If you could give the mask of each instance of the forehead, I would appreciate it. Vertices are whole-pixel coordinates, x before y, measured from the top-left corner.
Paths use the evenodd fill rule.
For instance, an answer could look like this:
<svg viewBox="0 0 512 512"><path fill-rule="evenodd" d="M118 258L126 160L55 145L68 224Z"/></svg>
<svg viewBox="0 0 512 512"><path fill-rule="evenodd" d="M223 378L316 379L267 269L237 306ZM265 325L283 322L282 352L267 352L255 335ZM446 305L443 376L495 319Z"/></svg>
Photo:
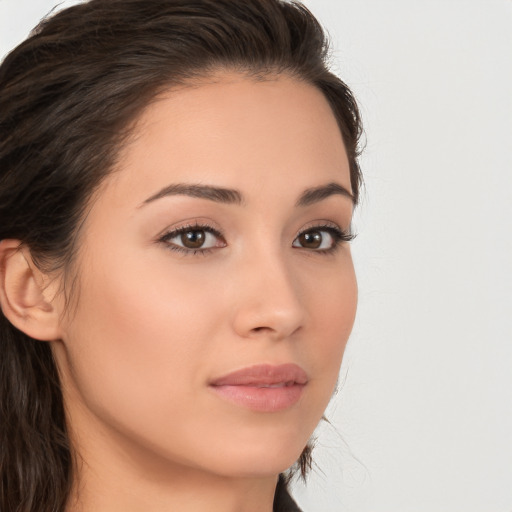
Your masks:
<svg viewBox="0 0 512 512"><path fill-rule="evenodd" d="M239 188L249 193L273 192L281 195L333 181L339 182L350 191L350 179L348 162L340 131L333 113L323 94L311 85L286 76L279 76L263 81L227 73L207 83L167 91L155 99L139 118L133 129L132 136L121 153L111 185L117 187L119 200L126 200L128 191L142 201L158 188L172 182L192 182Z"/></svg>

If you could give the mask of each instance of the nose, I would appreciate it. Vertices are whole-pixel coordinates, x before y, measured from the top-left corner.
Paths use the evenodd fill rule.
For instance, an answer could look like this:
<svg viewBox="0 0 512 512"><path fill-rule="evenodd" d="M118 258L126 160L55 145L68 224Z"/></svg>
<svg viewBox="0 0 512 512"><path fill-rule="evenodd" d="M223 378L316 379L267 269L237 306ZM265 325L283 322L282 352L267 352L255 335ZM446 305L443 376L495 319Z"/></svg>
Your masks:
<svg viewBox="0 0 512 512"><path fill-rule="evenodd" d="M247 338L262 337L275 340L285 339L300 329L305 324L306 312L300 296L300 283L293 277L293 273L290 267L279 254L264 254L258 253L249 258L245 258L241 269L239 266L238 278L234 280L233 301L234 305L233 326L238 335Z"/></svg>

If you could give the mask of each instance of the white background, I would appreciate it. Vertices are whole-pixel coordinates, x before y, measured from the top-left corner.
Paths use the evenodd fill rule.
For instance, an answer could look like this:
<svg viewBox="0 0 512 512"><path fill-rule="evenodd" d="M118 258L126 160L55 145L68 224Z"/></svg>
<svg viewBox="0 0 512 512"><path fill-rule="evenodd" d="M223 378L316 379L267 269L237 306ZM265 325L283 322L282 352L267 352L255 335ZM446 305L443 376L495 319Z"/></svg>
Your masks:
<svg viewBox="0 0 512 512"><path fill-rule="evenodd" d="M327 412L333 426L325 424L319 429L315 468L306 487L296 486L295 495L307 512L512 512L512 40L512 0L313 0L305 1L332 35L335 69L352 88L360 102L365 123L367 146L362 162L367 187L355 223L359 236L353 245L360 288L358 319L342 365L340 390ZM2 55L25 37L31 27L56 3L51 0L0 0L0 51Z"/></svg>

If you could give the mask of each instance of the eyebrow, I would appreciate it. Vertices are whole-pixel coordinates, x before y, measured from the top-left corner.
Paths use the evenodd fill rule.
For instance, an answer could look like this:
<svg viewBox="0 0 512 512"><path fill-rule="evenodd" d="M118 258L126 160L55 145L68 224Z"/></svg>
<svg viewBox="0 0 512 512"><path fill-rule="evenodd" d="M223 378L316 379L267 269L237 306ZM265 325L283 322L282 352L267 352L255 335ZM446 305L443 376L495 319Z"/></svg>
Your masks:
<svg viewBox="0 0 512 512"><path fill-rule="evenodd" d="M155 194L151 196L143 202L141 206L167 196L180 195L185 195L190 197L206 199L216 202L227 204L243 204L243 196L238 190L207 185L193 184L179 183L177 184L172 184L165 187Z"/></svg>
<svg viewBox="0 0 512 512"><path fill-rule="evenodd" d="M355 198L349 190L343 186L334 182L329 183L329 184L307 189L303 192L296 203L296 207L304 207L321 201L333 195L341 195L348 198L355 204Z"/></svg>
<svg viewBox="0 0 512 512"><path fill-rule="evenodd" d="M245 201L241 192L235 189L219 187L209 185L178 183L169 185L159 191L145 200L140 207L164 197L176 195L183 195L191 197L205 199L219 203L228 204L243 205ZM332 182L325 185L306 189L300 196L295 204L296 207L305 207L323 200L334 195L341 195L348 198L355 204L355 199L352 193L347 189L338 183Z"/></svg>

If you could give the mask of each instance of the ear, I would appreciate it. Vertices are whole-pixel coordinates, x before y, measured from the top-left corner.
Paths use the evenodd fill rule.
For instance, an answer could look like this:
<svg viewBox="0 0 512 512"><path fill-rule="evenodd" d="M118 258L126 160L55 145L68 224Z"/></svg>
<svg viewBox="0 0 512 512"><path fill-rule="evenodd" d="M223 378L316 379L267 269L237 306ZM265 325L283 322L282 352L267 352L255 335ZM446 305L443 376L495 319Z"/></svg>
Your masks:
<svg viewBox="0 0 512 512"><path fill-rule="evenodd" d="M61 336L59 324L59 312L54 302L56 294L54 286L50 286L50 279L37 268L33 262L28 248L22 245L19 240L8 239L0 241L0 304L4 315L14 326L32 338L45 341L58 340Z"/></svg>

